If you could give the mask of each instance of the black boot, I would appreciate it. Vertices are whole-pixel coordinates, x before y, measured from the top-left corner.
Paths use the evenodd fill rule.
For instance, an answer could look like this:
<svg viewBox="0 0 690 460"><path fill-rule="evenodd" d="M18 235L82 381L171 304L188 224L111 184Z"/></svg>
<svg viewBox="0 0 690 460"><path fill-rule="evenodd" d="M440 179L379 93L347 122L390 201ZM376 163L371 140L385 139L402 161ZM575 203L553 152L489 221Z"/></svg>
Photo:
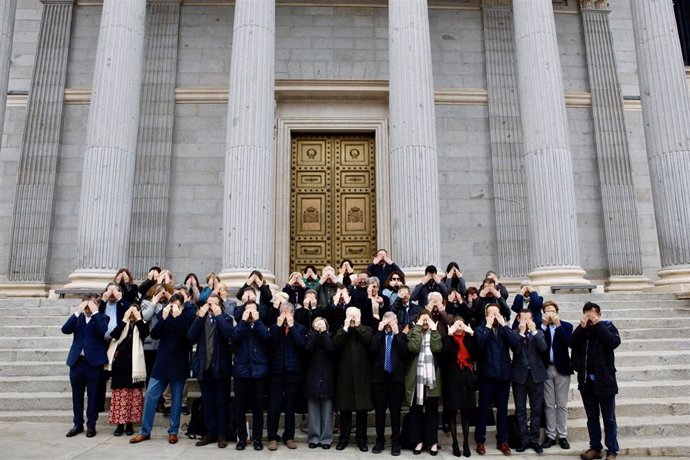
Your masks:
<svg viewBox="0 0 690 460"><path fill-rule="evenodd" d="M114 431L113 435L118 437L123 435L125 430L124 424L118 424L115 430Z"/></svg>

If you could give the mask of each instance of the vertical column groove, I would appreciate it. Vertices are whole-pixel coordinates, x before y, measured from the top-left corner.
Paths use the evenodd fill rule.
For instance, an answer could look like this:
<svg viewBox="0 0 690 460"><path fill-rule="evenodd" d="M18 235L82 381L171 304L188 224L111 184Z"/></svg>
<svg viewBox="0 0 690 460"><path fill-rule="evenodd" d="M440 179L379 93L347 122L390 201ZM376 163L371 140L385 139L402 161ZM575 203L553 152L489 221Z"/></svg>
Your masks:
<svg viewBox="0 0 690 460"><path fill-rule="evenodd" d="M530 261L527 219L527 208L524 182L525 172L521 157L522 137L513 38L513 25L512 11L507 1L500 2L484 0L483 6L484 44L485 48L487 83L489 97L488 102L494 197L498 251L498 267L502 277L513 278L524 278L530 270Z"/></svg>
<svg viewBox="0 0 690 460"><path fill-rule="evenodd" d="M33 71L21 146L8 270L8 279L12 281L45 283L48 258L57 162L59 153L66 72L68 60L73 2L44 1Z"/></svg>
<svg viewBox="0 0 690 460"><path fill-rule="evenodd" d="M138 134L129 258L130 266L136 277L142 277L152 264L164 265L167 237L170 180L173 136L180 12L180 2L153 2L149 5L146 52L143 81L141 114Z"/></svg>
<svg viewBox="0 0 690 460"><path fill-rule="evenodd" d="M394 199L392 210L393 255L401 267L408 270L423 270L426 265L440 263L440 216L435 111L427 0L389 0L389 78L391 182L391 194Z"/></svg>

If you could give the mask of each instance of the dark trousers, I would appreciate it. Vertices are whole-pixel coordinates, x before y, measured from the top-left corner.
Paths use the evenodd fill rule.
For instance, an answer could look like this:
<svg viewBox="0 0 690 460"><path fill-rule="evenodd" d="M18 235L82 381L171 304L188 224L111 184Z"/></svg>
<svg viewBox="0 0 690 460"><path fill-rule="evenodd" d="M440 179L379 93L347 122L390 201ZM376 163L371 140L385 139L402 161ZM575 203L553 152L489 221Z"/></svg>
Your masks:
<svg viewBox="0 0 690 460"><path fill-rule="evenodd" d="M99 412L105 412L106 393L107 389L107 383L111 376L111 371L106 371L104 370L101 374L101 380L100 378L97 394L96 407Z"/></svg>
<svg viewBox="0 0 690 460"><path fill-rule="evenodd" d="M235 378L235 406L237 410L236 415L236 423L238 438L238 442L246 442L248 434L247 432L245 415L250 405L252 409L253 422L252 429L252 439L255 441L261 441L263 432L263 398L265 379L241 378Z"/></svg>
<svg viewBox="0 0 690 460"><path fill-rule="evenodd" d="M438 443L438 432L439 416L438 407L439 397L426 397L423 405L416 404L416 395L415 395L409 412L410 422L410 437L411 444L416 445L420 443L428 447Z"/></svg>
<svg viewBox="0 0 690 460"><path fill-rule="evenodd" d="M282 376L278 375L271 377L269 399L269 407L267 419L267 433L269 441L279 440L278 429L281 410L284 406L285 419L282 440L285 441L294 439L295 433L295 410L297 401L299 394L299 383L287 380Z"/></svg>
<svg viewBox="0 0 690 460"><path fill-rule="evenodd" d="M356 441L358 445L366 445L367 441L367 410L356 411ZM349 442L352 428L352 410L340 410L340 434L339 441Z"/></svg>
<svg viewBox="0 0 690 460"><path fill-rule="evenodd" d="M376 426L376 443L385 443L386 410L390 410L391 428L391 440L393 445L398 445L401 426L401 408L404 389L403 384L399 382L394 382L388 375L385 382L372 384L372 391L375 410Z"/></svg>
<svg viewBox="0 0 690 460"><path fill-rule="evenodd" d="M157 350L144 350L145 365L147 374L146 379L146 387L148 387L149 382L157 354Z"/></svg>
<svg viewBox="0 0 690 460"><path fill-rule="evenodd" d="M513 392L515 407L515 413L520 431L520 441L524 447L530 443L540 443L540 428L543 403L544 389L544 382L538 383L534 382L531 373L528 373L526 384L520 384L513 382ZM530 412L530 428L528 432L527 424L527 398L529 398Z"/></svg>
<svg viewBox="0 0 690 460"><path fill-rule="evenodd" d="M619 447L617 439L617 425L615 413L615 395L596 395L592 387L594 385L588 381L581 390L581 394L587 417L587 425L590 441L590 447L595 450L602 451L601 434L602 436L599 420L600 413L603 421L605 436L605 443L609 454L617 454Z"/></svg>
<svg viewBox="0 0 690 460"><path fill-rule="evenodd" d="M75 364L71 366L69 375L72 390L73 418L74 426L83 427L84 423L84 393L87 392L86 424L87 428L94 429L98 418L98 396L100 385L103 379L103 366L91 366L82 356Z"/></svg>
<svg viewBox="0 0 690 460"><path fill-rule="evenodd" d="M216 379L213 374L213 370L207 370L199 381L203 410L205 427L209 438L222 437L226 437L227 433L229 404L231 386L229 377Z"/></svg>
<svg viewBox="0 0 690 460"><path fill-rule="evenodd" d="M497 409L496 424L496 438L498 444L507 443L507 409L510 390L510 380L500 380L485 378L480 381L478 413L478 418L475 430L475 442L483 444L486 442L486 429L491 403L494 401Z"/></svg>

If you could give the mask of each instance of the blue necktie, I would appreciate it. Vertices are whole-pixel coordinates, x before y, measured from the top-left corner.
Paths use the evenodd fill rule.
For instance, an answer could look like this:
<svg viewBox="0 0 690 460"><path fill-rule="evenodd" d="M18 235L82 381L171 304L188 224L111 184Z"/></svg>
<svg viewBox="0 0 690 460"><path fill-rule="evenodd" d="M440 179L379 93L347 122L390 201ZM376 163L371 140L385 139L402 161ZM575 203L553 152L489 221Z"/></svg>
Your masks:
<svg viewBox="0 0 690 460"><path fill-rule="evenodd" d="M386 336L386 347L385 351L384 370L388 373L392 373L392 355L391 357L393 333L387 333Z"/></svg>

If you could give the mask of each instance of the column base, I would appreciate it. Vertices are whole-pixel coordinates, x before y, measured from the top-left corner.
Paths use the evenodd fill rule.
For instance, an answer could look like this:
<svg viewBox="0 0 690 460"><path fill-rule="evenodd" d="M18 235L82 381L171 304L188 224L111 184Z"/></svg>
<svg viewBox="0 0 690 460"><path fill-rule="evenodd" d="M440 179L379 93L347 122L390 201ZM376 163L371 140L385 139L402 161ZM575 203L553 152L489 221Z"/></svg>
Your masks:
<svg viewBox="0 0 690 460"><path fill-rule="evenodd" d="M585 271L578 267L572 268L565 268L545 270L540 270L529 273L528 276L531 281L532 288L540 294L551 294L550 287L556 285L591 285L591 282L584 278ZM604 292L603 286L598 285L592 292L600 293Z"/></svg>
<svg viewBox="0 0 690 460"><path fill-rule="evenodd" d="M69 275L70 282L64 286L64 289L93 289L96 291L103 291L108 283L112 282L117 271L111 270L77 270Z"/></svg>
<svg viewBox="0 0 690 460"><path fill-rule="evenodd" d="M671 293L677 293L679 298L684 299L690 298L690 267L681 267L683 268L666 269L660 270L658 273L659 278L648 292Z"/></svg>
<svg viewBox="0 0 690 460"><path fill-rule="evenodd" d="M0 284L0 295L8 298L25 297L34 297L47 298L50 288L50 286L44 283L10 283L6 284Z"/></svg>
<svg viewBox="0 0 690 460"><path fill-rule="evenodd" d="M229 290L235 292L244 285L251 272L252 271L239 271L223 270L218 275L221 281L226 284ZM264 279L269 285L272 291L275 292L280 289L276 283L276 279L274 274L267 270L260 270Z"/></svg>
<svg viewBox="0 0 690 460"><path fill-rule="evenodd" d="M649 278L642 276L610 276L606 283L605 290L608 292L614 292L631 291L638 292L649 289L653 286Z"/></svg>
<svg viewBox="0 0 690 460"><path fill-rule="evenodd" d="M499 278L499 282L512 294L519 292L522 285L522 282L526 280L526 276L525 278ZM481 282L476 285L478 286L481 285Z"/></svg>

